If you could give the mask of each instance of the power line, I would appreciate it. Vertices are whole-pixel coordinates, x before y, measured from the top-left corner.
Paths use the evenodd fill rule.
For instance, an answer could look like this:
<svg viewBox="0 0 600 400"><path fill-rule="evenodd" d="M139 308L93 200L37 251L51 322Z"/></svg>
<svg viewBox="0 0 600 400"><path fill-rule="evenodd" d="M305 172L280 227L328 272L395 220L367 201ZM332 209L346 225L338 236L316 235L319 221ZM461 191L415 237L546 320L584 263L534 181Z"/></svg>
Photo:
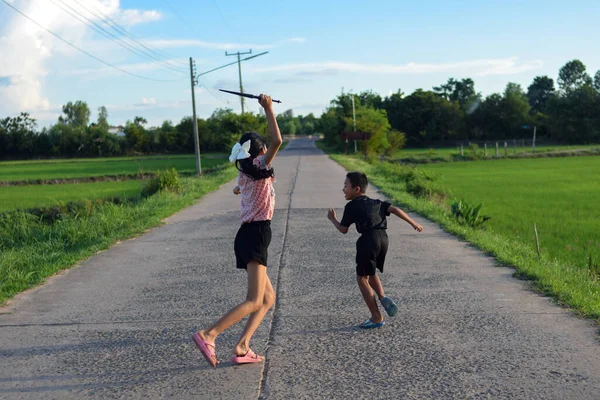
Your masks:
<svg viewBox="0 0 600 400"><path fill-rule="evenodd" d="M103 60L86 51L64 39L57 34L49 30L37 22L9 3L5 0L0 0L6 5L22 16L30 21L45 31L58 39L68 45L83 53L101 63L119 71L138 78L158 82L173 82L178 81L178 79L170 80L161 80L150 78L133 73L125 70Z"/></svg>
<svg viewBox="0 0 600 400"><path fill-rule="evenodd" d="M72 0L76 3L82 8L91 14L98 18L108 26L120 34L128 37L132 41L138 44L146 49L151 52L156 54L160 57L167 59L166 61L168 61L181 67L185 71L187 72L187 63L183 61L178 61L172 58L172 56L158 49L153 48L142 41L137 39L135 36L130 33L123 27L101 11L94 7L94 12L83 5L77 0Z"/></svg>
<svg viewBox="0 0 600 400"><path fill-rule="evenodd" d="M75 15L53 0L51 0L53 3L66 13L106 37L115 39L116 43L137 55L145 58L151 61L155 61L161 63L166 62L151 54L147 54L144 50L140 50L131 45L112 33L108 31L103 27L87 17L80 12L64 2L63 0L57 0L80 16ZM166 64L165 65L161 65L161 67L175 71L180 73L185 71L184 69ZM82 18L86 20L86 23Z"/></svg>
<svg viewBox="0 0 600 400"><path fill-rule="evenodd" d="M172 13L174 13L178 16L181 21L188 26L193 28L194 29L179 13L172 7L170 3L169 3L165 0L162 1L174 12Z"/></svg>
<svg viewBox="0 0 600 400"><path fill-rule="evenodd" d="M214 92L209 88L206 86L201 86L205 88L208 93L218 100L223 103L229 104L229 101L224 99L216 94L214 94L219 92ZM198 86L200 86L199 84Z"/></svg>
<svg viewBox="0 0 600 400"><path fill-rule="evenodd" d="M212 0L213 3L220 15L222 19L226 26L235 38L236 39L241 43L241 41L239 37L231 28L227 22L221 10L217 4L215 0Z"/></svg>

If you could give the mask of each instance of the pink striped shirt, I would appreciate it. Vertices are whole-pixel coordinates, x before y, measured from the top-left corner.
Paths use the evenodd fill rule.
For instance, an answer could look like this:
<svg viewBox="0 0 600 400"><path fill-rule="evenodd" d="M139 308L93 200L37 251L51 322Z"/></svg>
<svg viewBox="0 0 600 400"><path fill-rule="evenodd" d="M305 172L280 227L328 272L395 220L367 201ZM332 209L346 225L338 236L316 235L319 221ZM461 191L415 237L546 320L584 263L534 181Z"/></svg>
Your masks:
<svg viewBox="0 0 600 400"><path fill-rule="evenodd" d="M271 220L273 216L275 204L275 193L273 185L274 178L269 178L256 180L240 171L238 178L238 185L240 189L241 201L240 214L241 224L254 221L262 221ZM267 169L262 155L253 159L253 164L261 169Z"/></svg>

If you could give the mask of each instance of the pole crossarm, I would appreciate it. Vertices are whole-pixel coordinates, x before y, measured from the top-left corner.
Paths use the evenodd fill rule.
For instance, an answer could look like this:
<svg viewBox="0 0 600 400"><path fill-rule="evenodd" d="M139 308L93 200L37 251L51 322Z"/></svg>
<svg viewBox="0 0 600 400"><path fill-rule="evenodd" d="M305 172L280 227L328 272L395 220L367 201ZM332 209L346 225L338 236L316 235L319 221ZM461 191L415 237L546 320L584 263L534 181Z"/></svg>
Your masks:
<svg viewBox="0 0 600 400"><path fill-rule="evenodd" d="M211 72L224 68L228 66L233 65L238 63L238 61L235 61L224 65L196 75L196 78L201 77L199 76L205 75ZM248 57L240 60L240 61L244 61L252 59L263 55L268 53L268 51L265 51L265 52Z"/></svg>

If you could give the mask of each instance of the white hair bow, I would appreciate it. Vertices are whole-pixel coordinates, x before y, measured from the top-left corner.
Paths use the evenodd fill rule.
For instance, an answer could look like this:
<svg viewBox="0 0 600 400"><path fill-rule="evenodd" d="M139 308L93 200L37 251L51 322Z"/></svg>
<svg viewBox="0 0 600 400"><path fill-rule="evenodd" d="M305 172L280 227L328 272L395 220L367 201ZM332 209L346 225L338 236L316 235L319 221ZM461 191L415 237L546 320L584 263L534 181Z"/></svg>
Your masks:
<svg viewBox="0 0 600 400"><path fill-rule="evenodd" d="M229 158L230 162L233 163L237 160L240 160L245 159L250 157L250 153L249 152L251 144L251 140L247 141L241 145L238 143L235 144L232 149L231 154Z"/></svg>

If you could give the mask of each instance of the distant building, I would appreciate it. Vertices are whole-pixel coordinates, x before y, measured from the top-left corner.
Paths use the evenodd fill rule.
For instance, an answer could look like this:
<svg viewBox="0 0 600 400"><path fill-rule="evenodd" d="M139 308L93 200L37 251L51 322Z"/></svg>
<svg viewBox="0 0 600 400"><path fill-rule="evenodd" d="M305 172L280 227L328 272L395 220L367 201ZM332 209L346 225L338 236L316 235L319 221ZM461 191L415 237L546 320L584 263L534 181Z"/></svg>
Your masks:
<svg viewBox="0 0 600 400"><path fill-rule="evenodd" d="M125 136L124 127L122 126L111 126L108 131L109 133L120 137L124 137Z"/></svg>

